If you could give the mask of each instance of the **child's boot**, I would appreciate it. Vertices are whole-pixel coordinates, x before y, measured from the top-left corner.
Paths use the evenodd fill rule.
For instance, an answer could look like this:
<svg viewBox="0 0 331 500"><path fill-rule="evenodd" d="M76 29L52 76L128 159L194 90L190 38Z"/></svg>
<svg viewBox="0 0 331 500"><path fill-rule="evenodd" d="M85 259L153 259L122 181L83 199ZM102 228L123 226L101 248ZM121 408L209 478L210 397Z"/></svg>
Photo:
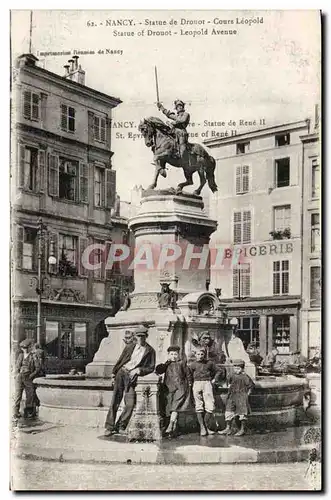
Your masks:
<svg viewBox="0 0 331 500"><path fill-rule="evenodd" d="M198 422L200 427L200 435L203 436L207 436L207 430L205 426L204 419L204 414L202 412L198 412L197 415Z"/></svg>
<svg viewBox="0 0 331 500"><path fill-rule="evenodd" d="M246 422L245 420L241 420L241 422L240 420L241 426L237 433L235 433L235 436L241 436L245 434L246 430Z"/></svg>
<svg viewBox="0 0 331 500"><path fill-rule="evenodd" d="M230 435L231 433L231 420L227 420L229 421L226 421L226 428L221 431L218 431L218 434L223 435Z"/></svg>
<svg viewBox="0 0 331 500"><path fill-rule="evenodd" d="M210 428L211 426L212 414L207 412L205 415L204 422L205 422L205 426L209 435L211 435L215 434L216 431L215 431Z"/></svg>

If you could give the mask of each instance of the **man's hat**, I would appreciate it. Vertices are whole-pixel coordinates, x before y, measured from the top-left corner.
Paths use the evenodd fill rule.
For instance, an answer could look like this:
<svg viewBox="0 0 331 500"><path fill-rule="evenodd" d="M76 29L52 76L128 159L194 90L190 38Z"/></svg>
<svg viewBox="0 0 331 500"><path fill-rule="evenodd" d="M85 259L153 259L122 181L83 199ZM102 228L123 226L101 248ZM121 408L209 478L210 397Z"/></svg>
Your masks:
<svg viewBox="0 0 331 500"><path fill-rule="evenodd" d="M25 348L26 348L32 345L33 344L33 340L29 339L25 339L20 343L20 347Z"/></svg>
<svg viewBox="0 0 331 500"><path fill-rule="evenodd" d="M177 98L174 102L175 107L178 105L182 105L184 108L185 104L182 100L178 99Z"/></svg>
<svg viewBox="0 0 331 500"><path fill-rule="evenodd" d="M180 347L176 345L172 345L168 347L167 352L171 352L173 351L178 352L180 351Z"/></svg>
<svg viewBox="0 0 331 500"><path fill-rule="evenodd" d="M148 329L142 325L134 329L134 334L137 336L143 336L147 337L148 335Z"/></svg>
<svg viewBox="0 0 331 500"><path fill-rule="evenodd" d="M238 366L242 368L246 367L245 366L245 362L244 361L239 359L235 359L235 361L234 359L232 363L234 367L235 366Z"/></svg>
<svg viewBox="0 0 331 500"><path fill-rule="evenodd" d="M210 331L204 331L200 333L200 339L202 339L204 337L211 337L210 333L208 332Z"/></svg>

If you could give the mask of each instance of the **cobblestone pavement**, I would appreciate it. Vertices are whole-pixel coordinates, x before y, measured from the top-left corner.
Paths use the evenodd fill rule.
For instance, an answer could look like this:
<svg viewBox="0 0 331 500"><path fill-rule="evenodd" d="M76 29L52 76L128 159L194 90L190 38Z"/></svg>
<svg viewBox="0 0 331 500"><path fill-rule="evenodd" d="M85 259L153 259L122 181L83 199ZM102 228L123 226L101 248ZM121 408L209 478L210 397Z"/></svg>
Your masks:
<svg viewBox="0 0 331 500"><path fill-rule="evenodd" d="M113 465L47 462L16 459L12 465L12 490L19 490L132 490L230 490L312 490L310 486L304 477L307 467L307 463L273 464L257 464L183 465Z"/></svg>

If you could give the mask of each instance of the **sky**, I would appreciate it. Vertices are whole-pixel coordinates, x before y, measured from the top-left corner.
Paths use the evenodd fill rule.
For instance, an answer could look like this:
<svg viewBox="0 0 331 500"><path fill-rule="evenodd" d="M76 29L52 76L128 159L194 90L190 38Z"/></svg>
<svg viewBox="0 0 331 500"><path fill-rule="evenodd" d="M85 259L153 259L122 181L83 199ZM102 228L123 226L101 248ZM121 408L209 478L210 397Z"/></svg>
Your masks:
<svg viewBox="0 0 331 500"><path fill-rule="evenodd" d="M146 116L162 116L156 107L156 95L154 69L157 65L160 99L167 109L172 108L174 99L179 98L184 100L194 126L189 131L198 133L198 138L191 139L202 144L202 133L223 132L234 128L238 133L258 128L259 120L264 119L266 126L294 121L312 117L314 106L320 99L320 23L318 11L310 10L294 11L237 11L77 11L33 10L32 35L32 52L37 55L43 51L95 51L94 55L80 55L80 62L86 73L86 85L119 98L123 101L113 112L113 124L126 121L134 122L133 128L112 130L113 165L117 172L117 189L122 199L129 200L132 187L137 184L146 187L151 183L153 174L152 155L142 139L129 138L128 133L137 133L138 122ZM29 50L30 11L12 11L12 27L11 40L13 57ZM48 70L64 75L63 67L71 56L39 56L41 65ZM167 179L160 179L159 188L174 186L184 178L180 170L169 168ZM131 20L132 26L107 26L111 22L125 19ZM212 30L237 30L237 35L212 34ZM97 54L106 49L123 50L122 55ZM172 32L172 35L147 36L149 30L161 32ZM167 25L145 26L145 19L160 23L166 21ZM238 126L239 120L256 121L253 125ZM205 123L205 119L210 122L225 122L224 128ZM134 33L134 36L115 36L119 32ZM229 119L236 121L236 126L228 126ZM123 132L124 139L119 139L115 132ZM144 29L144 35L137 34Z"/></svg>

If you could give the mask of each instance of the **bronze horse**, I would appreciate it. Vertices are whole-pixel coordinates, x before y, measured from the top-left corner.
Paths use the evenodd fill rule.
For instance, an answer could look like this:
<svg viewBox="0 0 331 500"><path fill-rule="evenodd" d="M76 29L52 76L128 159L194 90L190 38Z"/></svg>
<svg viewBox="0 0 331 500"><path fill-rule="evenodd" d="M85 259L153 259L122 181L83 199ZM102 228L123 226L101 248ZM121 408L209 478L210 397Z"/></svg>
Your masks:
<svg viewBox="0 0 331 500"><path fill-rule="evenodd" d="M194 143L188 145L188 163L184 165L178 154L178 150L177 143L171 128L158 118L154 117L149 117L140 122L138 129L144 137L146 146L151 148L154 154L154 163L156 166L153 183L147 189L154 189L157 185L158 176L163 173L166 163L178 168L182 168L187 182L180 183L177 187L176 192L178 193L182 192L183 188L193 184L192 176L194 172L198 172L200 179L200 185L193 193L199 195L206 182L213 193L217 191L217 186L215 181L214 172L216 164L215 160L201 145Z"/></svg>

